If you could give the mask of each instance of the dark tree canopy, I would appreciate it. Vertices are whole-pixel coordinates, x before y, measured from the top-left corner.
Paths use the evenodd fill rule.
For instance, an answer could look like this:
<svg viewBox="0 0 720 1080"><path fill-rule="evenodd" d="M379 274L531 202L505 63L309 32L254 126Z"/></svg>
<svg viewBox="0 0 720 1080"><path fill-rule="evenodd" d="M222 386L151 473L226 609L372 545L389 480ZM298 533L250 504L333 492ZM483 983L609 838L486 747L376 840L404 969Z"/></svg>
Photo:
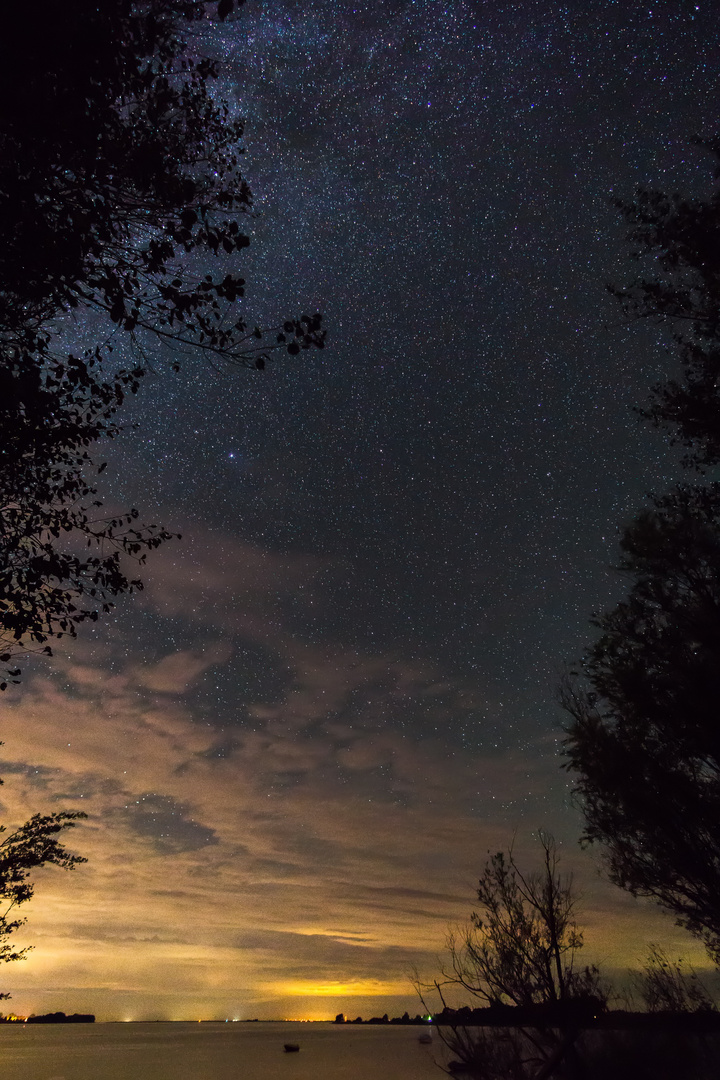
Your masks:
<svg viewBox="0 0 720 1080"><path fill-rule="evenodd" d="M7 943L7 938L27 921L16 916L15 909L30 900L34 893L34 885L30 879L32 872L45 865L55 865L63 869L71 869L87 860L69 852L57 838L60 833L74 826L76 821L87 817L83 812L61 812L48 815L35 815L16 830L0 838L0 935L0 963L24 959L30 947L17 950ZM0 834L6 834L6 828L0 825ZM0 999L8 998L8 994L0 994Z"/></svg>
<svg viewBox="0 0 720 1080"><path fill-rule="evenodd" d="M720 961L720 725L717 718L720 699L720 485L680 487L643 512L623 534L621 570L634 581L627 599L610 612L593 619L601 635L585 655L575 679L567 680L561 701L572 717L567 742L568 767L575 771L586 822L586 837L604 844L611 879L633 893L654 898L706 944L712 955Z"/></svg>
<svg viewBox="0 0 720 1080"><path fill-rule="evenodd" d="M634 257L648 268L648 275L639 276L626 288L610 288L631 316L651 319L670 326L677 345L681 369L680 378L669 378L654 387L650 407L639 411L654 424L668 430L675 442L688 448L685 464L702 468L720 463L720 167L715 172L716 190L706 200L688 199L654 190L639 189L633 202L616 202L630 227L629 238L634 246ZM695 140L719 158L720 142Z"/></svg>
<svg viewBox="0 0 720 1080"><path fill-rule="evenodd" d="M571 718L566 745L568 767L574 771L586 821L586 839L603 844L611 879L634 894L654 898L702 941L720 964L720 636L720 483L682 485L651 503L622 534L620 570L632 581L627 599L592 621L600 634L561 691L561 701ZM630 225L635 257L649 266L649 273L622 290L612 289L630 314L671 325L682 373L655 386L650 407L639 412L656 425L669 429L672 439L688 448L684 465L702 470L720 463L720 186L708 199L694 200L647 190L639 191L633 203L617 203ZM720 142L697 141L720 158Z"/></svg>
<svg viewBox="0 0 720 1080"><path fill-rule="evenodd" d="M202 53L202 31L214 6L195 0L114 0L110 5L79 0L70 7L56 0L40 0L34 5L13 5L5 20L0 57L0 92L4 104L0 129L0 322L4 344L19 352L45 352L51 344L42 329L49 318L83 305L103 314L141 349L154 341L191 346L219 359L256 366L267 358L261 332L232 310L244 293L244 279L230 266L207 274L207 259L235 258L250 243L239 222L253 200L240 168L243 123L213 91L220 65ZM315 315L292 325L270 344L296 350L323 342Z"/></svg>
<svg viewBox="0 0 720 1080"><path fill-rule="evenodd" d="M13 4L5 16L0 51L0 345L0 655L6 663L14 653L75 631L76 624L109 608L113 596L141 587L138 579L125 573L122 554L143 562L146 553L171 535L163 529L138 525L136 511L103 518L94 480L93 444L118 432L115 415L127 393L137 392L150 353L169 348L175 366L182 355L203 355L211 361L261 369L276 349L294 355L325 342L319 314L285 320L270 332L252 326L238 309L246 285L235 264L249 241L240 224L252 201L240 169L242 124L217 93L218 64L205 50L213 18L226 18L237 4L224 0L219 5L193 0L115 0L111 2L41 0L31 5ZM98 343L85 350L69 348L68 314L84 311Z"/></svg>
<svg viewBox="0 0 720 1080"><path fill-rule="evenodd" d="M6 435L1 453L0 486L0 651L0 662L8 663L16 650L43 648L48 639L75 635L78 624L110 609L112 597L143 587L139 579L128 577L121 556L142 565L147 552L172 536L162 528L138 525L136 509L115 517L105 517L88 473L94 472L89 449L94 440L115 435L114 414L128 389L134 390L141 373L126 370L108 382L91 361L69 356L64 363L48 359L44 365L20 364L0 368L0 426ZM10 667L0 689L18 676L18 670Z"/></svg>

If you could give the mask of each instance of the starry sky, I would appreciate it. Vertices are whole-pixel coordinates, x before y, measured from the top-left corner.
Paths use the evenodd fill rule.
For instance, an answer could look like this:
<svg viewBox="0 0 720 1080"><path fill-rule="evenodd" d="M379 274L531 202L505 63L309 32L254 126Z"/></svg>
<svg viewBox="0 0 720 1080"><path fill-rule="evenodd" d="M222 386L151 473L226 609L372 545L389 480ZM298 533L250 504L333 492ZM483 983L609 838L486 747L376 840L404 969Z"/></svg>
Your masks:
<svg viewBox="0 0 720 1080"><path fill-rule="evenodd" d="M637 963L650 940L703 964L703 954L667 917L604 882L598 856L578 848L582 820L570 797L572 778L559 768L563 717L554 700L559 675L589 639L588 615L620 599L624 583L613 573L618 532L647 496L680 478L676 453L632 414L674 359L659 329L627 322L604 286L633 274L613 200L644 184L696 192L709 190L712 165L690 139L717 133L720 51L713 5L680 0L487 3L482 0L248 0L240 19L215 30L212 45L223 57L222 90L246 118L246 174L256 195L246 262L248 318L267 326L304 310L324 312L328 349L282 359L263 373L213 370L199 357L183 355L179 375L159 356L116 444L105 448L108 505L129 505L183 535L149 558L144 590L47 662L27 662L23 686L3 696L0 809L11 825L40 810L83 809L90 815L71 840L90 861L72 874L43 870L22 939L37 946L30 959L1 972L15 1011L94 1011L101 1019L368 1015L419 1010L408 976L413 966L432 975L449 924L465 921L473 907L473 884L489 852L511 844L529 866L537 827L554 832L582 890L587 957L612 972Z"/></svg>

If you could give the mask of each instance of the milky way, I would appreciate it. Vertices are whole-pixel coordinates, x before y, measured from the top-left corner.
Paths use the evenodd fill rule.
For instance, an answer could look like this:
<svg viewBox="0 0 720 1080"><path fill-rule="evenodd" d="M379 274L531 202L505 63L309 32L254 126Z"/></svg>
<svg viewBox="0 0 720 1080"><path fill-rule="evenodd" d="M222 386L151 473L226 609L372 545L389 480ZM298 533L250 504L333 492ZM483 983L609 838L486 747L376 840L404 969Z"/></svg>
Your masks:
<svg viewBox="0 0 720 1080"><path fill-rule="evenodd" d="M688 947L670 922L600 881L592 858L575 847L582 825L558 758L562 719L554 698L559 675L591 636L587 618L623 594L612 570L619 526L636 512L650 489L663 489L680 475L675 455L632 411L673 358L659 329L627 323L604 286L632 275L613 197L630 197L639 184L708 191L712 167L691 136L715 134L719 103L717 25L709 4L377 2L318 3L248 3L240 19L213 33L212 46L223 58L223 89L246 118L246 173L256 196L246 269L248 318L266 325L303 310L324 312L328 349L280 359L264 373L214 372L200 357L184 356L178 376L159 365L128 413L125 436L108 449L108 496L184 533L151 558L144 572L147 589L46 667L30 664L3 722L6 818L48 806L85 807L91 818L73 839L91 861L72 876L45 874L27 932L38 951L6 975L16 1009L71 1006L109 1016L312 1015L415 1008L406 975L413 963L431 969L447 924L472 910L472 883L488 850L515 842L530 857L532 830L551 827L586 883L588 947L612 966L636 962L647 936Z"/></svg>

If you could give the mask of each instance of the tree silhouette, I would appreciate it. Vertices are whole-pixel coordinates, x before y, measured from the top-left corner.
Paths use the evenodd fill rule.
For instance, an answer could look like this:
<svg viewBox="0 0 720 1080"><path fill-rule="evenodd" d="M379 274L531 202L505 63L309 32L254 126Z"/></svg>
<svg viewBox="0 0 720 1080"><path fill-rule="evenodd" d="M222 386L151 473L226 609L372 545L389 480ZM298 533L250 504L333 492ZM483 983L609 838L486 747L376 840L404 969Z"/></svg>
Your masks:
<svg viewBox="0 0 720 1080"><path fill-rule="evenodd" d="M23 825L13 832L0 838L0 902L3 906L0 912L0 963L24 959L31 947L16 950L7 943L7 938L25 923L26 919L14 917L14 909L30 900L34 893L34 884L28 879L31 873L42 866L51 864L70 870L87 860L68 852L58 839L58 834L75 825L76 821L87 816L81 812L61 812L48 815L35 815ZM0 835L7 831L4 826L0 826ZM0 994L0 999L7 999L9 994Z"/></svg>
<svg viewBox="0 0 720 1080"><path fill-rule="evenodd" d="M626 530L621 541L623 556L620 569L634 580L628 598L611 611L592 620L601 636L587 651L574 678L566 680L560 699L572 718L567 741L567 767L574 771L586 821L586 839L604 844L611 879L634 894L651 897L676 915L679 922L703 940L717 962L720 958L720 730L717 717L720 698L720 484L681 487L659 500Z"/></svg>
<svg viewBox="0 0 720 1080"><path fill-rule="evenodd" d="M470 924L460 936L451 933L449 941L451 968L445 974L450 984L457 984L489 1005L508 1004L518 1006L561 1005L597 991L597 972L590 968L577 968L577 955L584 942L575 918L577 903L572 876L560 874L555 841L540 831L539 838L542 854L541 869L528 874L521 871L512 852L495 854L486 863L478 883L477 896L481 910L472 914Z"/></svg>
<svg viewBox="0 0 720 1080"><path fill-rule="evenodd" d="M692 966L685 963L682 958L673 961L659 945L651 944L641 971L633 973L633 983L642 1000L647 1012L700 1013L718 1012L717 1006L709 992Z"/></svg>
<svg viewBox="0 0 720 1080"><path fill-rule="evenodd" d="M700 469L720 463L720 185L720 167L715 170L716 190L707 199L689 199L649 189L639 189L633 202L618 200L616 204L630 226L629 237L634 246L634 257L648 267L649 276L639 276L626 288L610 287L631 316L650 319L669 326L677 345L682 372L681 378L669 378L654 387L650 407L638 410L655 425L669 431L673 441L688 448L684 464ZM696 139L696 143L720 159L720 142Z"/></svg>
<svg viewBox="0 0 720 1080"><path fill-rule="evenodd" d="M211 17L228 18L235 5L229 0L216 5L194 0L116 0L108 5L82 0L69 6L42 0L32 5L12 5L4 22L0 69L0 361L0 655L8 663L16 652L74 632L78 623L110 608L113 597L140 587L139 579L124 573L122 554L142 562L147 552L171 535L162 528L139 526L137 510L102 518L93 478L92 443L117 433L116 413L128 392L136 393L151 354L170 349L174 367L189 350L212 361L261 369L278 349L293 355L325 343L319 314L283 320L270 332L253 326L238 309L246 285L235 263L250 241L240 224L253 202L240 168L242 123L216 91L220 64L206 53ZM86 349L70 349L68 316L81 311L98 344ZM0 689L19 673L11 667Z"/></svg>
<svg viewBox="0 0 720 1080"><path fill-rule="evenodd" d="M540 1080L554 1074L565 1057L572 1056L580 1018L605 1008L605 998L597 968L578 965L578 954L584 939L576 921L577 900L572 875L560 873L556 845L552 837L541 831L538 835L542 854L540 869L527 874L519 868L512 850L495 854L485 864L478 883L477 898L481 908L472 914L468 927L448 935L449 962L436 980L425 982L416 977L415 986L427 1010L429 993L436 992L445 1008L443 1023L449 1026L450 1034L438 1028L442 1038L467 1071L491 1080L512 1077ZM488 1007L514 1006L523 1021L522 1029L506 1031L502 1036L462 1024L463 1009L455 1017L445 1001L448 990L465 991ZM512 1008L503 1014L505 1024L515 1024Z"/></svg>
<svg viewBox="0 0 720 1080"><path fill-rule="evenodd" d="M121 555L142 565L147 552L172 536L167 530L153 526L138 526L136 509L118 516L103 517L95 486L86 477L93 469L89 448L98 438L115 436L114 414L127 391L136 389L141 372L121 372L110 381L103 379L91 361L69 356L66 361L0 368L0 425L5 435L0 474L0 650L0 662L8 664L15 652L41 648L49 653L48 639L75 635L78 624L110 609L112 597L143 587L139 579L127 577ZM9 667L0 689L6 689L8 679L17 680L19 670Z"/></svg>
<svg viewBox="0 0 720 1080"><path fill-rule="evenodd" d="M705 944L715 961L720 962L720 737L716 718L720 691L720 483L681 485L653 502L622 534L620 569L632 582L627 599L592 622L601 634L561 689L561 702L572 717L566 744L567 765L578 776L577 787L586 820L586 840L603 843L611 879L634 894L654 898ZM701 470L720 462L720 189L702 201L641 189L632 203L617 202L630 226L637 260L649 259L652 272L623 289L612 289L630 314L671 324L683 374L654 386L651 407L640 412L654 424L670 430L672 439L687 448L684 465ZM719 142L696 140L719 157Z"/></svg>
<svg viewBox="0 0 720 1080"><path fill-rule="evenodd" d="M200 350L215 359L262 367L270 348L284 347L292 353L323 342L317 315L286 322L269 346L262 343L263 333L233 312L233 304L244 295L244 278L231 266L207 274L207 263L235 257L250 243L238 220L251 208L252 197L240 170L242 122L214 90L220 64L202 52L209 5L198 0L120 0L104 5L80 0L69 9L53 0L39 0L35 5L13 5L4 28L0 88L4 106L0 128L0 324L3 341L15 354L48 350L47 319L84 305L122 331L141 354L153 341Z"/></svg>

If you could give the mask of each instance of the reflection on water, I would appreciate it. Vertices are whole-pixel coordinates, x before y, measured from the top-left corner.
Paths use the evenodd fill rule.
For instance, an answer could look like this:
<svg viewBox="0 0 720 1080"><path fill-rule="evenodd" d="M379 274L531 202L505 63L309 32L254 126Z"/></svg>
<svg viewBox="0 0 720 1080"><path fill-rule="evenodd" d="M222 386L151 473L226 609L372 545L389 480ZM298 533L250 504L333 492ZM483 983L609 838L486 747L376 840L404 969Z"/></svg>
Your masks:
<svg viewBox="0 0 720 1080"><path fill-rule="evenodd" d="M435 1060L441 1049L436 1037L431 1045L422 1045L418 1038L426 1029L416 1027L338 1026L328 1023L160 1023L73 1025L0 1025L0 1074L8 1080L371 1080L443 1080ZM299 1043L300 1053L284 1053L284 1042Z"/></svg>

